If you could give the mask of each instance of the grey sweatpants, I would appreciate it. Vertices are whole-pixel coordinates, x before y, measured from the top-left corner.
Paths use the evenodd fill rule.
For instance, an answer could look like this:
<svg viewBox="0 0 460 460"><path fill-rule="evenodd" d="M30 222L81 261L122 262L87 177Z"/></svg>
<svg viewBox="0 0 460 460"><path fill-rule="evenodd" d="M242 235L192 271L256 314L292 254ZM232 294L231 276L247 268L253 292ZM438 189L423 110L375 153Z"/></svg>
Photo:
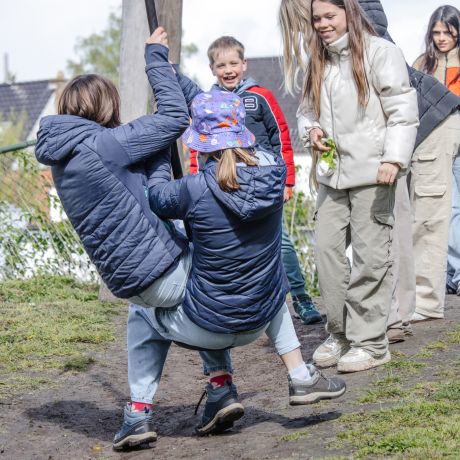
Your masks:
<svg viewBox="0 0 460 460"><path fill-rule="evenodd" d="M327 311L327 331L331 334L346 337L352 347L361 347L376 357L384 355L388 347L386 331L392 293L392 234L394 222L393 210L394 204L394 186L374 185L342 190L337 190L321 184L318 193L316 217L316 241L315 256L321 294ZM345 253L347 246L352 243L353 261L351 270Z"/></svg>

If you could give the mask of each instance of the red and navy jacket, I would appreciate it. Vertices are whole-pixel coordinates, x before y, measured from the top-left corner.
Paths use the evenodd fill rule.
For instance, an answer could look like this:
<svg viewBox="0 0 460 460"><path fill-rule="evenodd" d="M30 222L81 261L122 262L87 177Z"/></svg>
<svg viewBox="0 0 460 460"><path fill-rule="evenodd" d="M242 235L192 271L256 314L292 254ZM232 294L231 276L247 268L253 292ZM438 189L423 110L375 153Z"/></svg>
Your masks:
<svg viewBox="0 0 460 460"><path fill-rule="evenodd" d="M258 85L253 79L249 78L242 81L234 91L243 101L246 112L245 125L255 135L259 146L263 149L274 152L282 157L286 165L287 169L286 186L295 186L295 168L293 151L288 126L282 111L272 92L265 88ZM190 173L193 174L199 171L195 151L191 151L190 156ZM224 89L215 84L212 89Z"/></svg>

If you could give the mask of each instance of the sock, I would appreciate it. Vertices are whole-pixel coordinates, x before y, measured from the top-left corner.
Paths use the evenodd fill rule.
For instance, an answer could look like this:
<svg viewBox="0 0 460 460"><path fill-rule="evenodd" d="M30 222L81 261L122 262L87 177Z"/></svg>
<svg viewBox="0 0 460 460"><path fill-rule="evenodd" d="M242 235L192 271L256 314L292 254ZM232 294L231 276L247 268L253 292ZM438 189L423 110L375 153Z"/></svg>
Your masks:
<svg viewBox="0 0 460 460"><path fill-rule="evenodd" d="M311 365L306 366L305 362L299 366L289 371L289 376L293 379L299 380L304 382L309 383L310 381L313 382L313 378L316 371L315 367Z"/></svg>
<svg viewBox="0 0 460 460"><path fill-rule="evenodd" d="M219 388L224 386L227 381L231 383L232 381L232 375L230 374L223 374L225 375L221 375L214 377L211 378L210 381L214 388Z"/></svg>
<svg viewBox="0 0 460 460"><path fill-rule="evenodd" d="M131 408L132 412L147 412L152 410L152 404L141 402L132 401L131 404Z"/></svg>

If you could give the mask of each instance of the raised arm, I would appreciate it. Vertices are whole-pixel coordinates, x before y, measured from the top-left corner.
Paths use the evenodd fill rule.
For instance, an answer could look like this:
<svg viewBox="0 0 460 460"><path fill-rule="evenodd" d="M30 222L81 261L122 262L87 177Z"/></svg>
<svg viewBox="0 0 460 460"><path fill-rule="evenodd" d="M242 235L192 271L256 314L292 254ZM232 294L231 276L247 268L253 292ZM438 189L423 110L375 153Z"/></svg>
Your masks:
<svg viewBox="0 0 460 460"><path fill-rule="evenodd" d="M178 66L174 66L176 73L178 81L184 96L188 107L190 107L191 103L195 96L199 95L203 91L199 86L186 76L181 73Z"/></svg>
<svg viewBox="0 0 460 460"><path fill-rule="evenodd" d="M153 154L166 148L178 138L189 124L188 108L183 94L173 69L168 61L168 52L166 34L162 28L158 28L147 41L145 49L146 72L151 86L155 95L158 110L155 114L143 116L131 122L111 130L112 134L123 147L127 155L125 164L131 164L149 159Z"/></svg>

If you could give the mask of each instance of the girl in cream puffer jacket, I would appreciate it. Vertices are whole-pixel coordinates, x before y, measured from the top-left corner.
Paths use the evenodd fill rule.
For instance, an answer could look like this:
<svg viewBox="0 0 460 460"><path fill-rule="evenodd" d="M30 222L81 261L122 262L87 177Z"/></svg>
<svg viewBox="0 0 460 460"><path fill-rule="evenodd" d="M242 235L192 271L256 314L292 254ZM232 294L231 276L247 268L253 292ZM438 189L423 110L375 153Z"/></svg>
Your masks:
<svg viewBox="0 0 460 460"><path fill-rule="evenodd" d="M298 112L299 132L307 147L313 147L315 156L327 154L333 144L336 151L326 170L318 168L316 178L319 183L316 216L316 239L315 256L321 294L326 309L328 338L313 354L313 359L318 366L328 367L336 364L340 372L353 372L368 369L388 362L391 358L385 333L392 293L392 241L394 194L393 184L398 174L408 167L417 135L418 113L416 93L410 86L404 57L396 46L378 37L365 17L356 0L313 0L309 2L281 0L280 19L285 44L284 55L287 80L295 75L292 67L300 66L305 72L303 99ZM353 264L350 271L345 249L351 243L353 250ZM302 49L308 56L308 62L302 62Z"/></svg>
<svg viewBox="0 0 460 460"><path fill-rule="evenodd" d="M338 40L325 46L330 57L330 61L326 67L321 93L321 115L317 117L308 100L304 98L297 112L299 132L307 147L311 147L309 134L312 128L321 127L325 137L332 137L337 147L337 167L331 175L317 175L318 182L333 188L342 189L377 184L377 168L382 162L397 163L404 172L409 165L413 150L418 123L418 114L416 92L410 86L406 64L401 50L387 40L366 34L365 39L366 45L365 70L369 85L369 100L364 108L359 107L357 90L353 80L352 58L349 45L349 34L347 33Z"/></svg>

